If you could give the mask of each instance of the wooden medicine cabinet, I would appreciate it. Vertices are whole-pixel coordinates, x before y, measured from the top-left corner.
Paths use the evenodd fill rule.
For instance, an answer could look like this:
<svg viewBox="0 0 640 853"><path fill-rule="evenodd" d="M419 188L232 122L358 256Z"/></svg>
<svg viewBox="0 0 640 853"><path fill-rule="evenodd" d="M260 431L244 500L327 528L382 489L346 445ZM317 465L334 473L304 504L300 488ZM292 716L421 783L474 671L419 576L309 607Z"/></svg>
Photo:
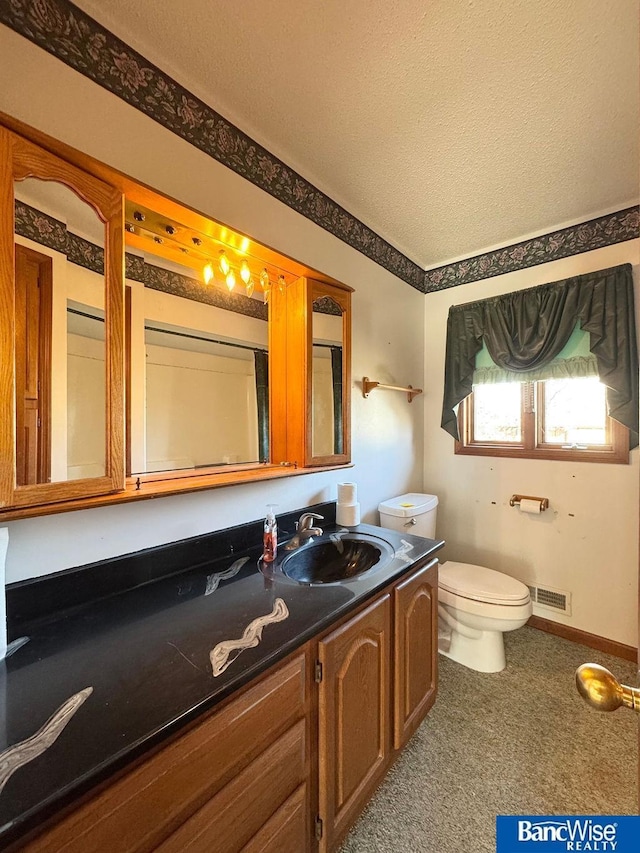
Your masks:
<svg viewBox="0 0 640 853"><path fill-rule="evenodd" d="M71 500L124 489L123 438L123 326L122 279L123 193L42 148L0 127L1 201L0 220L0 348L3 368L0 372L0 501L3 507L22 507ZM36 236L38 229L59 240L59 251L44 252L37 242L14 233L15 209L30 219ZM81 278L71 261L74 252L93 252L95 271ZM48 212L53 210L65 227L56 235ZM72 228L77 241L71 250L65 238Z"/></svg>
<svg viewBox="0 0 640 853"><path fill-rule="evenodd" d="M346 464L350 462L351 290L348 286L336 282L330 283L307 276L301 276L287 288L285 303L286 321L281 334L286 335L287 346L281 357L287 362L282 372L289 392L286 401L286 414L289 424L286 436L286 449L278 449L280 454L306 467Z"/></svg>
<svg viewBox="0 0 640 853"><path fill-rule="evenodd" d="M0 520L291 475L350 463L350 391L351 289L135 182L130 178L9 117L0 115L1 212L0 217L0 352Z"/></svg>

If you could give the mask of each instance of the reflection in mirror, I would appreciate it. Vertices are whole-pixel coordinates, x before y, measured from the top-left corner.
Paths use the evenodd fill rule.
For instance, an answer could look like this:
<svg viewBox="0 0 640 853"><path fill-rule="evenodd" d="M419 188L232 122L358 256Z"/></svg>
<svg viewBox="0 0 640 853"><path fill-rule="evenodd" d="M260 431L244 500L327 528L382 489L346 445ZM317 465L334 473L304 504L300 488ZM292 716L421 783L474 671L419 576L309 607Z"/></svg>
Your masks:
<svg viewBox="0 0 640 853"><path fill-rule="evenodd" d="M31 178L14 183L16 220L15 247L16 277L16 433L17 485L67 481L105 475L106 421L106 376L104 320L105 295L104 266L105 227L93 209L63 184Z"/></svg>
<svg viewBox="0 0 640 853"><path fill-rule="evenodd" d="M106 407L105 392L105 326L104 311L94 306L67 300L67 463L68 479L103 476L105 472L104 456L105 452L104 415Z"/></svg>
<svg viewBox="0 0 640 853"><path fill-rule="evenodd" d="M313 301L312 339L312 457L330 456L343 453L343 350L344 341L343 316L341 306L328 295Z"/></svg>
<svg viewBox="0 0 640 853"><path fill-rule="evenodd" d="M268 402L268 335L267 312L262 300L215 291L217 305L196 300L212 294L214 285L205 285L194 270L149 253L143 253L144 271L140 276L146 282L127 280L131 290L131 472L137 474L269 461ZM191 299L181 293L191 293Z"/></svg>
<svg viewBox="0 0 640 853"><path fill-rule="evenodd" d="M256 371L256 356L264 356L264 350L254 349L245 344L217 342L194 329L169 326L163 329L156 325L146 325L145 330L146 358L146 430L147 472L201 467L211 465L259 461Z"/></svg>

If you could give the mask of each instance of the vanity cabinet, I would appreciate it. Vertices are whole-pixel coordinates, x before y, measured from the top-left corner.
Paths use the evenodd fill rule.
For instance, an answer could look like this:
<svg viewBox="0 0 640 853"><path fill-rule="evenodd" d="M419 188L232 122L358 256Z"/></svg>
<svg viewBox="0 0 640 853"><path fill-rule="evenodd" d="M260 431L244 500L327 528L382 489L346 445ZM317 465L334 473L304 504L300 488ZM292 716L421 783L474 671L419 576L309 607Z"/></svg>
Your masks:
<svg viewBox="0 0 640 853"><path fill-rule="evenodd" d="M9 849L33 853L257 853L335 853L390 766L433 704L437 687L437 559L433 559L387 586L350 614L255 681L236 696L125 773L34 840Z"/></svg>
<svg viewBox="0 0 640 853"><path fill-rule="evenodd" d="M373 793L389 764L391 745L390 733L391 595L385 594L319 642L318 659L322 669L319 690L319 813L322 824L321 851L332 850L337 839L341 838L357 817Z"/></svg>
<svg viewBox="0 0 640 853"><path fill-rule="evenodd" d="M321 853L331 853L336 850L372 795L392 761L406 744L433 705L437 689L437 563L435 559L390 586L390 590L326 636L318 643L318 660L321 666L319 696L319 828Z"/></svg>
<svg viewBox="0 0 640 853"><path fill-rule="evenodd" d="M308 849L310 836L310 699L311 681L307 647L236 698L153 755L32 842L15 849L33 853L145 853L149 851L203 853L300 852Z"/></svg>
<svg viewBox="0 0 640 853"><path fill-rule="evenodd" d="M394 749L399 750L403 748L435 701L437 688L437 666L438 656L437 565L435 561L412 573L408 578L397 583L393 590L394 614Z"/></svg>

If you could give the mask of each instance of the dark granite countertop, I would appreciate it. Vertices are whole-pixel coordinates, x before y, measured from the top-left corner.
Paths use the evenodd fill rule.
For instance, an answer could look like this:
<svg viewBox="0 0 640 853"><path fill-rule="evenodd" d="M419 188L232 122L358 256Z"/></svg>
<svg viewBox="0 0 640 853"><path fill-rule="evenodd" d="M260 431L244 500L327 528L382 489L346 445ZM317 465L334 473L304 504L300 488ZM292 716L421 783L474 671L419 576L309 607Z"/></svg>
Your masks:
<svg viewBox="0 0 640 853"><path fill-rule="evenodd" d="M127 556L146 577L143 584L86 602L61 595L64 607L44 619L43 595L57 603L62 583L75 590L103 578L107 570L68 577L27 585L35 610L15 628L30 638L0 665L0 786L0 846L15 839L242 686L421 560L431 557L444 543L367 525L350 529L384 539L396 554L386 568L373 569L345 583L308 586L286 578L279 568L283 550L268 577L259 569L260 547L256 545L238 550L221 534L214 538L226 555L187 564L183 571L154 577L153 565L165 561L167 548L181 560L196 539ZM7 764L20 763L20 749L9 750L35 734L75 695L75 705L64 709L58 737L39 755L7 775ZM224 670L214 677L210 653L218 644L241 638L252 621L273 614L280 620L262 624L262 636L257 646L241 651L220 646L218 658ZM24 608L25 586L8 591L8 607ZM238 529L254 537L259 527L254 523ZM116 578L120 561L106 561ZM325 536L335 535L339 528L325 524ZM197 538L199 554L202 558L203 536Z"/></svg>

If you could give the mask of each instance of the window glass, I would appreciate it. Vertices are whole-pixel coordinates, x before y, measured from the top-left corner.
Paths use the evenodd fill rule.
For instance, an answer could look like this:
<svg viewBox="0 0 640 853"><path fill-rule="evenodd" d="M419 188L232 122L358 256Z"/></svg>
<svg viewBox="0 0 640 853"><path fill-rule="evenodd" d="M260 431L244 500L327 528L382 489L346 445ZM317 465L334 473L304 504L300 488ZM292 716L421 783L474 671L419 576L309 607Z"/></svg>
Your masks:
<svg viewBox="0 0 640 853"><path fill-rule="evenodd" d="M473 423L473 440L481 442L518 443L522 442L521 407L521 383L500 383L498 384L480 385L474 386L473 398L474 402Z"/></svg>
<svg viewBox="0 0 640 853"><path fill-rule="evenodd" d="M608 444L605 388L596 377L575 379L559 379L547 380L544 384L544 405L542 433L544 443L549 444L588 446Z"/></svg>

